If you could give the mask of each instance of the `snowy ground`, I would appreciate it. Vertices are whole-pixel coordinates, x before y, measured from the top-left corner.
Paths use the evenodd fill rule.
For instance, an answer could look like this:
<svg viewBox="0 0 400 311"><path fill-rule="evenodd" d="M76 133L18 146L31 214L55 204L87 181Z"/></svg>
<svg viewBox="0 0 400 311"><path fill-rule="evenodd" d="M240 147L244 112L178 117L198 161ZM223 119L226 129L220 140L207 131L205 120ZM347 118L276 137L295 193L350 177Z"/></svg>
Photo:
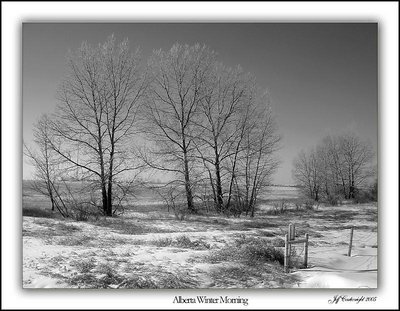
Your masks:
<svg viewBox="0 0 400 311"><path fill-rule="evenodd" d="M268 288L331 287L342 288L377 287L377 208L375 204L346 205L335 207L321 206L315 211L292 209L283 214L274 215L267 204L262 205L254 219L243 217L239 218L208 216L191 216L183 221L178 221L159 204L147 205L142 202L135 207L127 209L123 217L87 222L60 219L49 216L41 217L23 216L23 287L28 288L177 288ZM282 249L283 239L289 223L295 224L298 239L308 232L310 239L308 269L291 268L290 273L284 273L281 265L275 262L248 264L229 257L237 242L246 238L262 239L273 244L278 249ZM293 198L296 194L292 188L281 187L267 196ZM28 207L41 208L39 198L26 194L23 199L24 208ZM354 227L352 257L347 256L350 227ZM299 244L296 249L299 261L302 257L302 248ZM222 256L223 260L214 260Z"/></svg>

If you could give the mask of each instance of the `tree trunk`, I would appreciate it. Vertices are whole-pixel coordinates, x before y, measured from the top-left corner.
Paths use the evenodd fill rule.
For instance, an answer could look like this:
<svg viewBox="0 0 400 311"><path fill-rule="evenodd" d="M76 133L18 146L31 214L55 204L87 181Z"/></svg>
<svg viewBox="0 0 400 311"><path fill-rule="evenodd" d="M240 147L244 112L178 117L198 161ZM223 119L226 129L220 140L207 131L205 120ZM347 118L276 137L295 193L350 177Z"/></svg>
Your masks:
<svg viewBox="0 0 400 311"><path fill-rule="evenodd" d="M223 212L223 198L221 181L220 166L220 165L218 158L215 164L216 174L216 187L217 205L217 209L219 212Z"/></svg>
<svg viewBox="0 0 400 311"><path fill-rule="evenodd" d="M109 212L108 205L108 201L106 187L105 183L103 181L102 186L102 200L103 212L105 216L112 216L111 212L110 214Z"/></svg>
<svg viewBox="0 0 400 311"><path fill-rule="evenodd" d="M55 209L55 205L53 192L51 187L51 183L48 178L47 183L47 187L49 195L51 202L51 210L54 211Z"/></svg>
<svg viewBox="0 0 400 311"><path fill-rule="evenodd" d="M190 213L197 213L193 203L193 198L191 186L189 173L189 169L187 156L187 152L188 151L184 150L184 167L185 183L185 187L187 202L188 209Z"/></svg>
<svg viewBox="0 0 400 311"><path fill-rule="evenodd" d="M229 191L228 198L226 206L227 209L229 209L231 201L233 187L233 183L235 178L235 174L234 172L235 168L235 164L234 166L231 179L229 187ZM236 204L239 204L239 202L236 202Z"/></svg>
<svg viewBox="0 0 400 311"><path fill-rule="evenodd" d="M211 171L209 171L209 175L210 183L212 191L213 196L214 206L217 206L217 199L215 187L214 182L213 180Z"/></svg>
<svg viewBox="0 0 400 311"><path fill-rule="evenodd" d="M112 208L112 178L109 178L108 188L107 195L107 216L112 216L113 213Z"/></svg>
<svg viewBox="0 0 400 311"><path fill-rule="evenodd" d="M352 191L351 182L350 170L349 169L348 176L348 199L351 199L352 195Z"/></svg>
<svg viewBox="0 0 400 311"><path fill-rule="evenodd" d="M329 183L325 182L325 192L328 198L330 196L330 192L329 189L328 184Z"/></svg>
<svg viewBox="0 0 400 311"><path fill-rule="evenodd" d="M350 192L349 195L351 199L354 199L355 197L355 192L354 194L355 190L354 175L353 171L351 174Z"/></svg>
<svg viewBox="0 0 400 311"><path fill-rule="evenodd" d="M192 213L196 213L196 209L194 208L192 191L190 185L190 181L188 172L186 170L185 175L185 187L187 202L188 210Z"/></svg>
<svg viewBox="0 0 400 311"><path fill-rule="evenodd" d="M343 193L345 198L348 199L348 195L347 194L345 182L342 176L341 180L342 178L342 183Z"/></svg>
<svg viewBox="0 0 400 311"><path fill-rule="evenodd" d="M235 179L235 175L237 159L240 144L243 136L242 136L238 144L237 145L233 162L232 173L229 187L229 191L227 203L227 208L229 209L230 204L232 195L233 185ZM240 204L239 200L236 204ZM248 212L249 211L246 211L246 217ZM237 188L237 192L238 194L238 190Z"/></svg>
<svg viewBox="0 0 400 311"><path fill-rule="evenodd" d="M254 218L255 210L255 201L254 203L253 198L251 198L250 201L249 205L250 205L249 207L251 211L250 217L253 218Z"/></svg>
<svg viewBox="0 0 400 311"><path fill-rule="evenodd" d="M53 196L51 194L50 200L51 198L51 207L52 205L51 210L54 211L55 209L55 205Z"/></svg>
<svg viewBox="0 0 400 311"><path fill-rule="evenodd" d="M113 215L112 204L112 193L113 173L113 166L114 152L115 144L113 142L112 144L110 155L110 160L108 176L108 182L107 201L107 214L108 216L112 216ZM112 134L111 139L111 141L114 142L114 134Z"/></svg>

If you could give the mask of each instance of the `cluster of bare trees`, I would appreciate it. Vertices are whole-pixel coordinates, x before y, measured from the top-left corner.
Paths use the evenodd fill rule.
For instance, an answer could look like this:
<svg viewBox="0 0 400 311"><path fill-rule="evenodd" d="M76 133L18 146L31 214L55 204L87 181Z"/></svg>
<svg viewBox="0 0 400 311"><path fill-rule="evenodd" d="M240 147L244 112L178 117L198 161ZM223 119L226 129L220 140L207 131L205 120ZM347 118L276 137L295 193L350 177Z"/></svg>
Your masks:
<svg viewBox="0 0 400 311"><path fill-rule="evenodd" d="M267 186L277 163L273 156L279 141L266 94L260 94L254 79L239 68L230 68L218 62L214 53L204 46L197 45L191 46L175 44L168 52L156 51L150 61L150 82L149 95L143 108L144 126L147 137L153 141L152 148L148 148L140 155L147 165L160 170L175 173L175 178L168 185L175 188L176 195L171 194L171 198L179 198L179 191L183 192L189 212L197 212L195 201L196 197L205 204L212 204L216 212L237 214L244 212L254 214L254 208L259 191Z"/></svg>
<svg viewBox="0 0 400 311"><path fill-rule="evenodd" d="M141 66L139 52L131 53L127 41L117 44L111 36L105 43L94 47L84 43L76 54L70 53L68 61L69 72L59 88L59 103L53 116L44 116L36 125L35 152L26 146L25 153L32 161L36 169L36 179L41 180L42 190L51 199L53 206L59 205L55 193L58 186L57 181L73 178L90 184L91 203L101 209L104 215L111 216L116 212L115 202L125 196L143 171L154 170L169 173L169 181L166 186L174 207L177 202L183 203L189 212L196 213L200 203L214 206L214 210L220 213L249 213L253 216L258 194L268 184L277 164L274 153L278 146L279 138L270 108L267 94L260 92L253 77L245 73L239 68L230 68L218 62L215 53L205 46L197 45L192 46L176 44L168 51L155 51L146 66Z"/></svg>
<svg viewBox="0 0 400 311"><path fill-rule="evenodd" d="M340 136L327 136L313 149L308 152L301 151L294 162L293 175L295 180L307 196L317 201L324 199L330 200L338 196L347 199L354 199L359 191L364 189L370 185L374 181L375 171L372 161L375 157L371 147L368 143L363 141L353 133L348 133Z"/></svg>

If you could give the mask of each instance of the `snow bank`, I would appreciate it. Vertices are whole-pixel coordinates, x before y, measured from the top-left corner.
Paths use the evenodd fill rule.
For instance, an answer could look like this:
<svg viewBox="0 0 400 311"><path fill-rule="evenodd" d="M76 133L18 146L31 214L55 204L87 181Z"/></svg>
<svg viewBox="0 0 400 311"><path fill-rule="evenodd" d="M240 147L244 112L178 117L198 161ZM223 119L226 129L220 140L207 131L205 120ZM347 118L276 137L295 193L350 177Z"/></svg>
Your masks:
<svg viewBox="0 0 400 311"><path fill-rule="evenodd" d="M354 251L355 255L351 257L343 255L332 255L332 253L325 253L324 264L314 266L314 267L296 272L303 280L299 285L299 287L306 288L377 288L377 249L371 248L366 249L359 249Z"/></svg>

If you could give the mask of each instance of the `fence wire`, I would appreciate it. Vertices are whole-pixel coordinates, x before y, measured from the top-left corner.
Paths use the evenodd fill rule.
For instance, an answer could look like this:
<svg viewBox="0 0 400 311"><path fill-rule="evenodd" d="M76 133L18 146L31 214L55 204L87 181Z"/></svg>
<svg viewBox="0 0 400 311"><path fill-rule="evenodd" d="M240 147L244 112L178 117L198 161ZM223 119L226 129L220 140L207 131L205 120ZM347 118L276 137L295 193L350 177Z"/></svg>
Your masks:
<svg viewBox="0 0 400 311"><path fill-rule="evenodd" d="M377 243L377 231L368 232L368 233L363 232L361 238L359 235L357 238L357 232L358 231L354 230L352 240L352 248L360 244L373 243ZM309 244L308 255L308 259L315 260L321 259L321 254L326 254L329 248L335 247L337 246L329 246L323 249L318 249L318 243L326 242L324 240L320 240L320 241L312 239L312 236L310 236L311 243L317 244L316 248ZM289 264L299 260L303 256L304 252L304 243L300 244L290 244L289 249ZM350 234L345 238L348 240L336 242L341 243L342 248L347 248L350 243ZM319 226L326 230L330 230L333 228L323 225ZM301 239L302 237L296 235L296 231L294 236L298 239ZM309 260L307 264L310 264ZM285 234L287 232L282 232ZM289 235L289 231L287 234ZM345 242L345 244L342 243Z"/></svg>

